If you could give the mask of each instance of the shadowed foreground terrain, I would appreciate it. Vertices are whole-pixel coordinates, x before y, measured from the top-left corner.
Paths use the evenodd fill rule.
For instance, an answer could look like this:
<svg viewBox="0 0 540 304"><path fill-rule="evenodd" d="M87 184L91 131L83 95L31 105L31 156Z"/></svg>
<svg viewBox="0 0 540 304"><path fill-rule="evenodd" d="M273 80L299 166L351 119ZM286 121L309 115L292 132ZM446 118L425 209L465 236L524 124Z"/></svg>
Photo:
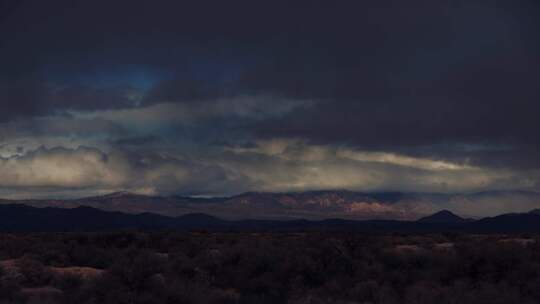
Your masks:
<svg viewBox="0 0 540 304"><path fill-rule="evenodd" d="M171 232L148 233L138 232L117 232L113 233L68 233L0 234L0 303L298 303L540 303L540 235L413 234L383 234L375 235L344 233L241 233Z"/></svg>

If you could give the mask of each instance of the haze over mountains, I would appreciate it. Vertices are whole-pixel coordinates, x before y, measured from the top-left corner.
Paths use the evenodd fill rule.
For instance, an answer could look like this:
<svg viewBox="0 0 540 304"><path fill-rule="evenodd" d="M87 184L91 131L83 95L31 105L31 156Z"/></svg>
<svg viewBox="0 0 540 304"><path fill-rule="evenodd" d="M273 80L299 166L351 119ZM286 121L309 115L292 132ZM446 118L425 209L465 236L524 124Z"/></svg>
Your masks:
<svg viewBox="0 0 540 304"><path fill-rule="evenodd" d="M467 218L479 218L515 212L526 212L540 207L540 192L499 191L464 194L404 193L392 192L367 193L339 190L337 191L314 191L290 193L276 193L250 192L228 197L217 197L209 198L174 196L150 196L124 192L118 192L105 195L75 199L9 200L0 200L0 204L23 204L36 207L76 208L82 206L90 207L108 211L117 211L134 214L143 213L151 213L168 216L177 216L193 213L203 213L229 220L250 219L302 219L317 220L335 218L362 220L376 219L415 220L442 210L448 210Z"/></svg>

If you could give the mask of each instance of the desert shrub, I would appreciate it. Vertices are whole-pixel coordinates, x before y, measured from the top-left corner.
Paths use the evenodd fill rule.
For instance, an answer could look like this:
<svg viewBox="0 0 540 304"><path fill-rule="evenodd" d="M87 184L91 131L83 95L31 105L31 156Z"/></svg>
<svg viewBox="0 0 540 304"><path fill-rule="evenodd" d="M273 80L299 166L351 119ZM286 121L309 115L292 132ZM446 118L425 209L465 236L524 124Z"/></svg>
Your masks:
<svg viewBox="0 0 540 304"><path fill-rule="evenodd" d="M540 303L540 245L536 241L523 243L512 241L513 236L450 234L424 235L391 234L383 235L371 235L347 233L184 233L166 232L160 233L117 232L111 233L33 234L0 234L0 256L3 260L16 259L15 265L20 273L7 268L0 272L0 301L23 303L19 289L50 285L63 291L60 303L238 303L457 303ZM107 270L102 275L85 279L75 276L52 276L47 266L89 266ZM449 250L437 250L435 244L451 242L455 245ZM535 235L520 235L513 238L540 239ZM1 265L11 265L13 260Z"/></svg>
<svg viewBox="0 0 540 304"><path fill-rule="evenodd" d="M48 285L52 279L52 275L50 271L40 262L32 258L28 257L23 257L16 262L16 266L17 266L23 278L22 282L23 286L34 287Z"/></svg>

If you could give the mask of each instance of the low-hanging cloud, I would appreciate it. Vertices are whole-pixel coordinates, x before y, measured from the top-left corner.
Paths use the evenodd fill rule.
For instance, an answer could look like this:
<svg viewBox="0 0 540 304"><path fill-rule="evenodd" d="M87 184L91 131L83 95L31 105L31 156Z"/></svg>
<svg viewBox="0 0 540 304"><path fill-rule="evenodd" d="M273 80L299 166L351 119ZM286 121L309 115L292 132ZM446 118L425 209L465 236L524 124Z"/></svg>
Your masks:
<svg viewBox="0 0 540 304"><path fill-rule="evenodd" d="M435 192L466 192L497 189L533 189L538 186L538 171L533 171L526 175L509 169L497 169L469 165L465 163L454 163L435 159L415 157L386 152L373 152L329 145L312 145L295 140L260 141L251 147L226 147L230 157L221 165L239 170L267 191L300 191L318 189L345 189L365 191L379 191L390 190L412 192L418 191Z"/></svg>
<svg viewBox="0 0 540 304"><path fill-rule="evenodd" d="M98 149L89 147L79 147L75 149L57 147L52 149L42 148L19 155L0 159L0 173L3 177L0 183L0 188L13 190L13 195L25 195L29 197L43 196L52 190L56 192L77 193L83 190L88 194L95 194L121 190L126 190L141 193L153 194L180 193L211 193L216 190L223 191L226 187L233 186L228 179L227 175L221 167L155 154L131 154L121 151L113 151L106 153Z"/></svg>

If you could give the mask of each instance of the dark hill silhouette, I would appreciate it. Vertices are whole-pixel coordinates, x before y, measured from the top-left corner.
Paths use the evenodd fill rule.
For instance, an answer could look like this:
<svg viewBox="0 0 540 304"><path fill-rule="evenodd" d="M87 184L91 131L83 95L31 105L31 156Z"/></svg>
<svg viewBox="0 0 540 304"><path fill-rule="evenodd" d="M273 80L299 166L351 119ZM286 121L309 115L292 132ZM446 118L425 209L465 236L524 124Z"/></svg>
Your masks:
<svg viewBox="0 0 540 304"><path fill-rule="evenodd" d="M534 209L528 212L530 214L540 214L540 209Z"/></svg>
<svg viewBox="0 0 540 304"><path fill-rule="evenodd" d="M494 217L486 218L482 219L470 224L470 229L476 232L499 233L533 232L540 232L540 214L536 212L530 212L526 213L519 213L505 214Z"/></svg>
<svg viewBox="0 0 540 304"><path fill-rule="evenodd" d="M136 215L117 212L109 212L89 207L79 207L71 209L57 208L48 207L44 208L37 208L19 204L13 204L9 205L0 205L0 230L5 231L36 231L40 232L55 231L97 231L127 229L136 229L147 230L213 228L217 225L223 226L223 221L210 216L198 214L189 214L176 218L148 213L136 214Z"/></svg>
<svg viewBox="0 0 540 304"><path fill-rule="evenodd" d="M462 218L448 210L443 210L434 214L419 219L418 222L429 223L441 223L452 224L463 223L467 221L466 219Z"/></svg>
<svg viewBox="0 0 540 304"><path fill-rule="evenodd" d="M189 214L177 217L169 217L150 213L132 214L105 211L90 207L81 207L69 209L48 207L44 208L39 208L18 204L5 204L0 206L0 231L17 232L61 232L84 231L140 230L181 230L185 231L201 229L215 231L335 231L380 232L464 232L489 233L540 232L540 214L535 213L509 214L473 221L463 219L449 212L440 212L417 221L377 220L358 221L354 220L332 219L318 221L304 220L250 220L228 221L200 213Z"/></svg>

